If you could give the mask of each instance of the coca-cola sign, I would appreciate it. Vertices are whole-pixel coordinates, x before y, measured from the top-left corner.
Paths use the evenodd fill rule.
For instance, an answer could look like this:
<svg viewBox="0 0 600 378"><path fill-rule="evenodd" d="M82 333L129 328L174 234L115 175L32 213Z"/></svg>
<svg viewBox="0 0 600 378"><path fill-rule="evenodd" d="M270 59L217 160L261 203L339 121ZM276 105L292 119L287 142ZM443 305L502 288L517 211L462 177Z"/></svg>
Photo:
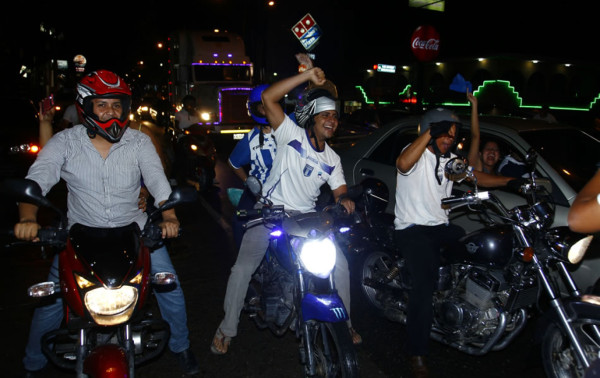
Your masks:
<svg viewBox="0 0 600 378"><path fill-rule="evenodd" d="M435 28L429 25L424 25L418 27L413 33L411 40L411 49L418 60L424 62L432 60L436 58L439 52L440 40L439 35Z"/></svg>

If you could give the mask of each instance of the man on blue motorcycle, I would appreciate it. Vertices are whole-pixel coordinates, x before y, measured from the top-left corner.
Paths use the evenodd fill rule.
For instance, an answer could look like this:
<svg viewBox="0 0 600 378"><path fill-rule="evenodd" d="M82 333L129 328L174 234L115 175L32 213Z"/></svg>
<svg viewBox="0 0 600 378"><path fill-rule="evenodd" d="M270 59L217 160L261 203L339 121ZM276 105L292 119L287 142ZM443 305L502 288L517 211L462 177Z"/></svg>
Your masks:
<svg viewBox="0 0 600 378"><path fill-rule="evenodd" d="M338 113L334 96L328 91L322 88L314 88L305 93L295 113L298 124L294 123L281 108L280 101L286 94L298 86L308 81L315 87L321 86L326 83L325 74L320 68L315 67L273 84L263 92L262 99L268 121L273 129L273 135L277 141L278 150L269 176L263 188L262 195L276 205L283 205L286 210L295 213L303 213L315 211L315 203L320 192L320 187L327 182L331 188L335 199L350 213L354 212L354 202L347 197L347 188L339 157L325 142L333 136L338 126ZM211 345L211 351L216 354L227 354L231 338L236 336L240 313L243 307L245 295L253 273L259 265L269 244L269 229L263 226L256 226L245 232L236 262L232 269L228 282L224 303L225 316L218 327ZM334 273L335 284L347 310L350 311L350 289L348 264L341 250L337 248L337 261ZM354 344L360 344L361 338L347 321Z"/></svg>

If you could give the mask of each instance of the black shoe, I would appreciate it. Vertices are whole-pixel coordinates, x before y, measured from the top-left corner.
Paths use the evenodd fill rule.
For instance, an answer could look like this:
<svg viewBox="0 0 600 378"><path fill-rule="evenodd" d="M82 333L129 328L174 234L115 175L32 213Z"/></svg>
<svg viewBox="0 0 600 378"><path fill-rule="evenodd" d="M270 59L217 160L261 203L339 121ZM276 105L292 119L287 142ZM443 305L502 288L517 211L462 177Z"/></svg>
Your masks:
<svg viewBox="0 0 600 378"><path fill-rule="evenodd" d="M200 371L199 366L190 348L189 348L181 352L175 354L178 359L181 366L185 374L191 375L196 374Z"/></svg>
<svg viewBox="0 0 600 378"><path fill-rule="evenodd" d="M410 360L411 369L415 377L416 378L425 378L429 377L429 371L427 366L425 357L423 356L412 356L411 355Z"/></svg>
<svg viewBox="0 0 600 378"><path fill-rule="evenodd" d="M43 369L33 371L27 370L25 370L25 372L23 376L25 378L41 378L45 376L46 369L45 368L41 368Z"/></svg>

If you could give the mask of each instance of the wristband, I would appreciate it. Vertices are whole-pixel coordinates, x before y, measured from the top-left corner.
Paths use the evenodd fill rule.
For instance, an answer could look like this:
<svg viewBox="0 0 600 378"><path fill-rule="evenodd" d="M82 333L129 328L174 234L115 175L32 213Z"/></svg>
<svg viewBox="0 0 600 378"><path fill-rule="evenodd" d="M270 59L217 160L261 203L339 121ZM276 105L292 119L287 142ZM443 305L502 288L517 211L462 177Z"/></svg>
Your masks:
<svg viewBox="0 0 600 378"><path fill-rule="evenodd" d="M600 192L597 196L597 201L600 206Z"/></svg>

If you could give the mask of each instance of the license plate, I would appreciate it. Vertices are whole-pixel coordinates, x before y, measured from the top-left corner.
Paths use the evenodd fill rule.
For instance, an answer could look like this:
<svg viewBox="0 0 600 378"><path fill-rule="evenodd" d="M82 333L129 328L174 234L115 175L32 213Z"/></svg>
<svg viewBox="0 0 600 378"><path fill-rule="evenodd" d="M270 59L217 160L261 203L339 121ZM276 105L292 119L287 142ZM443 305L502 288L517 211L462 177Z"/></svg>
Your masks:
<svg viewBox="0 0 600 378"><path fill-rule="evenodd" d="M244 134L242 133L237 133L233 134L233 139L236 140L241 140L244 136Z"/></svg>

